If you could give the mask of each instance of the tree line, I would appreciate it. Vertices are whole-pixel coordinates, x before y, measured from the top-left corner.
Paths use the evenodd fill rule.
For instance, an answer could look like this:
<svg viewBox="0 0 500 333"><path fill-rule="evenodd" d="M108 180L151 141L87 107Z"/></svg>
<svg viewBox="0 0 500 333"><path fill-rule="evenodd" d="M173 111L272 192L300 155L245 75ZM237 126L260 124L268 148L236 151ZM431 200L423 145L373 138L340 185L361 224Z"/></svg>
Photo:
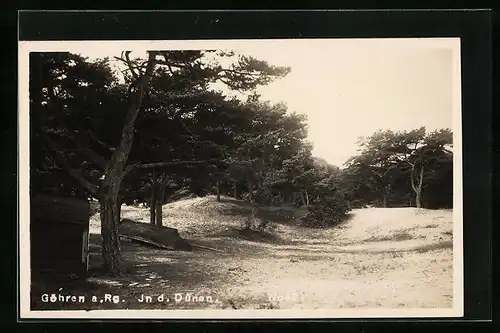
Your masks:
<svg viewBox="0 0 500 333"><path fill-rule="evenodd" d="M347 167L344 172L344 180L349 199L354 205L361 205L372 204L384 207L393 206L411 206L433 208L451 208L453 201L453 135L451 129L439 129L428 133L424 126L413 130L395 132L391 130L380 130L368 137L359 139L360 150L359 154L350 158L346 163Z"/></svg>
<svg viewBox="0 0 500 333"><path fill-rule="evenodd" d="M311 225L331 225L337 223L353 207L369 204L388 206L390 196L412 199L416 206L447 206L445 191L452 189L451 131L445 129L429 133L423 128L407 132L380 131L360 141L361 153L350 159L344 170L312 155L312 144L307 141L307 119L303 115L289 112L285 104L265 101L252 90L289 74L290 69L231 52L207 51L148 51L146 59L131 58L130 51L112 59L90 60L72 53L31 53L30 58L30 110L31 142L30 157L32 194L47 193L97 199L100 207L102 247L105 270L119 275L123 268L118 232L121 204L144 203L150 208L151 224L163 225L161 205L189 194L199 195L216 194L219 201L222 194L246 200L254 206L290 204L307 207L304 223ZM230 89L249 93L247 99L243 101L211 88L218 81ZM122 74L112 70L110 61L119 61L124 69Z"/></svg>

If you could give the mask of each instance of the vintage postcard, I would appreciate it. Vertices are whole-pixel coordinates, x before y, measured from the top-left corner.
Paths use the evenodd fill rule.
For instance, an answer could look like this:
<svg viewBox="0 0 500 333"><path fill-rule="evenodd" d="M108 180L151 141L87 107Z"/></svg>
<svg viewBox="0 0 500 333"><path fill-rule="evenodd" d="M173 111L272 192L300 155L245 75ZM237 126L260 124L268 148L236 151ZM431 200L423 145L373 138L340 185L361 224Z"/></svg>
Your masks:
<svg viewBox="0 0 500 333"><path fill-rule="evenodd" d="M463 317L463 294L461 110L460 40L456 38L373 39L304 39L141 41L56 41L19 43L19 189L20 319L37 318L189 319Z"/></svg>

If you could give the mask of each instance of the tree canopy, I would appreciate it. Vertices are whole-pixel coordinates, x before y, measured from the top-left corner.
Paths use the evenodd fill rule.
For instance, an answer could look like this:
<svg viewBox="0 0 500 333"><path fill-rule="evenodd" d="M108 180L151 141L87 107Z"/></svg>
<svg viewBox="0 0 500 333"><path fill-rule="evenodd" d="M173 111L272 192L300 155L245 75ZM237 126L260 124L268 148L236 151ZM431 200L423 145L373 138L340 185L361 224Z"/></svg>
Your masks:
<svg viewBox="0 0 500 333"><path fill-rule="evenodd" d="M450 129L440 129L427 133L424 126L410 131L395 132L390 130L378 131L368 138L362 138L359 142L361 149L359 154L348 159L345 179L349 186L353 197L362 197L381 201L385 208L388 204L387 200L392 194L397 193L399 198L407 198L411 200L410 193L413 192L415 205L421 208L423 203L423 191L427 188L434 188L430 195L437 190L434 185L448 183L443 188L449 192L452 187L449 183L452 178L452 159L453 136ZM435 206L435 203L429 202L429 206ZM448 192L448 197L445 201L450 201Z"/></svg>
<svg viewBox="0 0 500 333"><path fill-rule="evenodd" d="M34 143L43 143L40 151L33 149L34 174L41 174L51 168L66 172L73 180L63 191L81 196L91 196L99 200L101 208L101 231L103 238L103 255L106 269L120 275L123 266L118 235L121 199L125 196L123 182L126 176L143 170L203 163L199 158L213 159L214 152L209 149L200 149L188 144L179 122L191 120L194 124L203 122L192 115L212 112L225 98L207 89L209 83L220 81L232 89L249 90L283 76L289 72L289 68L270 65L250 57L208 50L204 51L147 51L147 59L132 59L129 52L123 52L117 59L125 64L126 69L121 78L111 70L108 59L89 61L83 57L68 53L32 53L30 71L30 111ZM34 176L31 187L33 191L50 191L42 185L44 177ZM224 67L218 59L236 56L236 61ZM61 192L63 186L48 186L55 192ZM197 159L182 160L196 155ZM54 184L59 182L57 177L53 177ZM208 55L216 55L208 61Z"/></svg>

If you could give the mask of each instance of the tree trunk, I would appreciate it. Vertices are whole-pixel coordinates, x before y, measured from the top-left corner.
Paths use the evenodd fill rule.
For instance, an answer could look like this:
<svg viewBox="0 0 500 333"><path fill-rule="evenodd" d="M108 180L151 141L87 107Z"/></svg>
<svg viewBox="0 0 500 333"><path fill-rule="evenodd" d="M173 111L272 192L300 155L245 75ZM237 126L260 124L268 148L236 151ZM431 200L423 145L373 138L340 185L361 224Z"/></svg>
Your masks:
<svg viewBox="0 0 500 333"><path fill-rule="evenodd" d="M163 219L162 212L162 206L159 202L158 204L157 202L155 215L156 217L156 225L159 226L163 226L163 222L162 217Z"/></svg>
<svg viewBox="0 0 500 333"><path fill-rule="evenodd" d="M252 203L252 213L251 218L252 216L252 222L254 222L257 214L257 207L255 203Z"/></svg>
<svg viewBox="0 0 500 333"><path fill-rule="evenodd" d="M421 193L419 190L416 194L416 206L417 208L421 208Z"/></svg>
<svg viewBox="0 0 500 333"><path fill-rule="evenodd" d="M306 205L308 208L310 204L309 197L307 190L304 190L305 193Z"/></svg>
<svg viewBox="0 0 500 333"><path fill-rule="evenodd" d="M303 206L307 206L307 204L303 193L301 189L299 192L300 199L302 203Z"/></svg>
<svg viewBox="0 0 500 333"><path fill-rule="evenodd" d="M217 191L217 202L220 202L221 200L221 195L220 182L218 179L216 183Z"/></svg>
<svg viewBox="0 0 500 333"><path fill-rule="evenodd" d="M156 205L155 218L156 216L156 225L159 226L163 226L162 215L162 209L164 201L164 194L165 192L163 187L160 187L158 190Z"/></svg>
<svg viewBox="0 0 500 333"><path fill-rule="evenodd" d="M251 207L252 205L251 215L249 219L249 223L247 224L247 228L250 229L255 226L255 221L257 210L257 208L255 202L254 203L253 198L251 198L250 201Z"/></svg>
<svg viewBox="0 0 500 333"><path fill-rule="evenodd" d="M387 193L384 192L383 197L383 207L386 208L387 208L388 202L388 198Z"/></svg>
<svg viewBox="0 0 500 333"><path fill-rule="evenodd" d="M102 254L104 262L104 270L115 275L121 275L123 272L124 265L121 253L120 241L118 231L120 219L120 212L118 198L117 194L111 193L104 194L99 200L100 204L101 232L102 240Z"/></svg>
<svg viewBox="0 0 500 333"><path fill-rule="evenodd" d="M123 268L123 260L120 247L118 230L118 226L120 219L118 205L118 195L122 179L125 173L125 169L129 154L132 148L135 129L135 122L140 110L145 91L146 91L156 64L156 58L157 52L148 51L148 59L145 71L138 81L137 90L129 90L130 94L130 103L126 112L125 118L125 122L123 126L119 145L115 148L114 152L109 161L109 168L105 174L104 189L100 199L101 203L101 233L103 240L102 252L104 261L104 266L105 270L114 275L121 275Z"/></svg>
<svg viewBox="0 0 500 333"><path fill-rule="evenodd" d="M250 181L248 185L249 197L248 197L250 202L253 202L253 192L254 186L253 182Z"/></svg>
<svg viewBox="0 0 500 333"><path fill-rule="evenodd" d="M239 199L238 198L237 183L238 182L234 181L233 190L233 196L235 199Z"/></svg>
<svg viewBox="0 0 500 333"><path fill-rule="evenodd" d="M80 173L72 169L67 161L61 153L59 149L53 149L53 143L47 135L45 137L50 147L66 171L93 195L99 197L101 222L102 250L102 254L104 262L104 270L114 275L122 275L124 264L121 255L120 243L118 230L120 221L119 192L122 179L125 173L125 169L132 146L135 129L135 122L141 108L143 98L147 88L156 64L157 51L148 51L148 59L145 71L139 75L139 77L135 84L135 90L130 85L129 94L129 101L128 110L126 111L124 124L122 129L120 143L115 149L107 165L104 175L104 181L102 185L98 186L83 178ZM131 64L128 69L134 70Z"/></svg>
<svg viewBox="0 0 500 333"><path fill-rule="evenodd" d="M156 207L157 203L156 196L156 191L157 190L153 189L151 194L150 205L150 224L154 225L156 220Z"/></svg>
<svg viewBox="0 0 500 333"><path fill-rule="evenodd" d="M121 208L122 204L120 200L119 199L117 207L118 216L118 220L120 223L121 219Z"/></svg>
<svg viewBox="0 0 500 333"><path fill-rule="evenodd" d="M422 195L423 181L424 171L424 167L422 164L420 171L419 178L418 191L416 199L417 203L417 208L422 208Z"/></svg>
<svg viewBox="0 0 500 333"><path fill-rule="evenodd" d="M156 187L157 182L156 173L155 169L153 167L152 174L152 185L151 189L150 210L150 224L155 225L156 221L156 206L157 204L156 191L157 185Z"/></svg>
<svg viewBox="0 0 500 333"><path fill-rule="evenodd" d="M416 198L415 200L417 209L418 208L422 208L422 195L423 181L424 171L424 167L422 164L418 177L418 185L414 185L413 188L416 194ZM413 183L413 178L412 181Z"/></svg>

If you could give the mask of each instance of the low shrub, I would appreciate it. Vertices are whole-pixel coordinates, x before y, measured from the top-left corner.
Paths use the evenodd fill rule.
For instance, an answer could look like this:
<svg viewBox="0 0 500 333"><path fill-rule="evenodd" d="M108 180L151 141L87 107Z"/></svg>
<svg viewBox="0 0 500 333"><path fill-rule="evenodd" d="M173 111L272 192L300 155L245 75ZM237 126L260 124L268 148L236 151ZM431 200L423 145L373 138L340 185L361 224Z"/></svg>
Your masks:
<svg viewBox="0 0 500 333"><path fill-rule="evenodd" d="M348 202L341 193L337 192L334 195L326 196L316 199L312 205L308 207L309 212L302 220L304 225L312 227L326 227L335 225L342 221L346 214L350 209Z"/></svg>

